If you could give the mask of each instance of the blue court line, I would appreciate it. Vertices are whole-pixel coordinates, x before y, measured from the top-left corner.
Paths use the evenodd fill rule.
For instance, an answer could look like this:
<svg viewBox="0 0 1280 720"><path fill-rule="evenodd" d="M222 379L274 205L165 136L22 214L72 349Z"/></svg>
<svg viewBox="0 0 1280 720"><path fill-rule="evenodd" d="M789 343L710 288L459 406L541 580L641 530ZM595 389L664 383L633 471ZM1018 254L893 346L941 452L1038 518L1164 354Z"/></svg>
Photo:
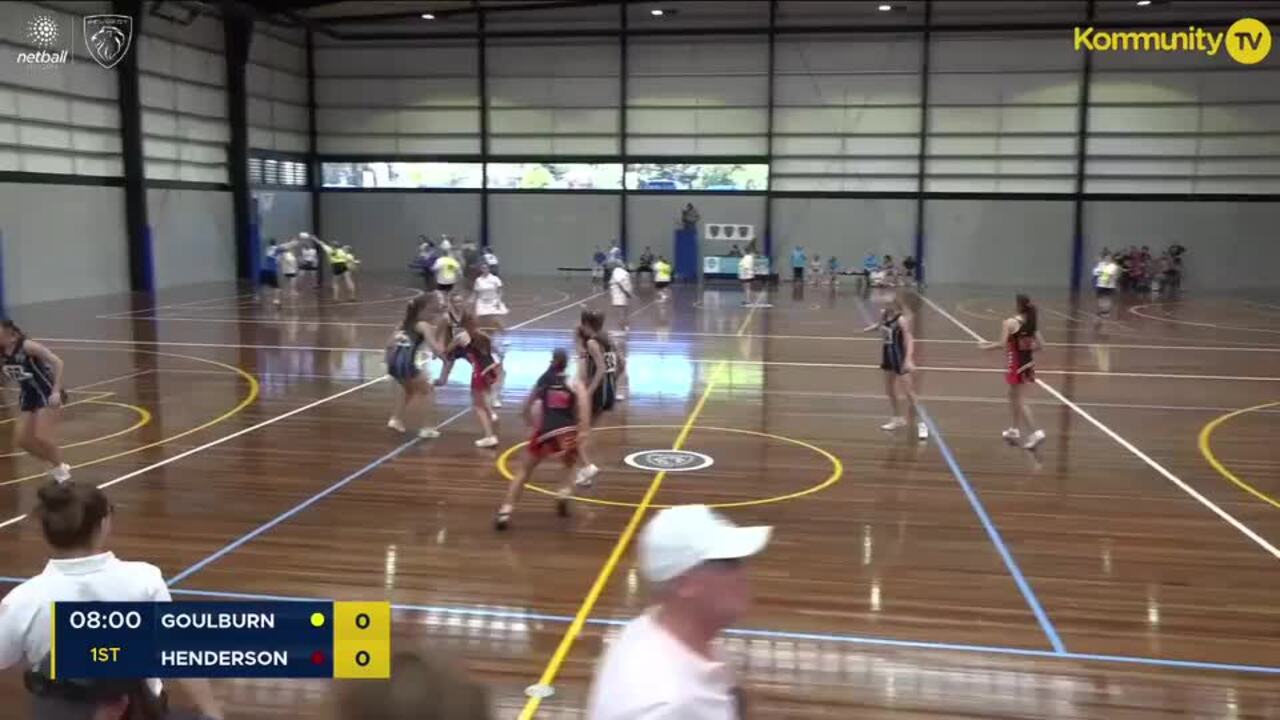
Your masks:
<svg viewBox="0 0 1280 720"><path fill-rule="evenodd" d="M423 440L414 437L394 449L309 498L241 537L209 556L201 560L169 579L166 584L172 587L280 524L295 516L326 497L332 494L386 462ZM435 426L438 428L445 427L472 410L469 405Z"/></svg>
<svg viewBox="0 0 1280 720"><path fill-rule="evenodd" d="M862 636L741 628L725 629L726 636L839 643L907 649L1005 655L1052 660L1067 660L1118 663L1170 668L1280 675L1280 667L1112 655L1048 651L1040 649L906 640ZM569 624L575 619L570 616L511 610L503 610L458 606L442 606L392 603L391 607L396 610L439 613L463 616L510 620L527 620ZM239 592L199 590L176 588L171 591L172 595L231 600L293 602L331 602L332 599ZM630 619L588 618L585 624L613 628L626 625ZM0 584L15 584L23 582L24 578L0 577Z"/></svg>
<svg viewBox="0 0 1280 720"><path fill-rule="evenodd" d="M922 405L917 405L917 410L932 434L938 448L969 501L972 508L979 519L1037 620L1057 655L1066 655L1067 651L1054 626L1006 545L1002 537L955 458L935 423Z"/></svg>

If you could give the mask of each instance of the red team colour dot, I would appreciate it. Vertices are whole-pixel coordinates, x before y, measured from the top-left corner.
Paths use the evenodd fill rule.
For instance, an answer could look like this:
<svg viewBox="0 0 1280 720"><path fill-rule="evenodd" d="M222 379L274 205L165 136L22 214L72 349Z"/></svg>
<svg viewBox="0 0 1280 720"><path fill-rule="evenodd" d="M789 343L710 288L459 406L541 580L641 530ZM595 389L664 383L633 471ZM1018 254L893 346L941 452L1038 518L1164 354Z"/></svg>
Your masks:
<svg viewBox="0 0 1280 720"><path fill-rule="evenodd" d="M325 661L325 655L323 651L317 650L311 656L311 662L315 665L323 665Z"/></svg>

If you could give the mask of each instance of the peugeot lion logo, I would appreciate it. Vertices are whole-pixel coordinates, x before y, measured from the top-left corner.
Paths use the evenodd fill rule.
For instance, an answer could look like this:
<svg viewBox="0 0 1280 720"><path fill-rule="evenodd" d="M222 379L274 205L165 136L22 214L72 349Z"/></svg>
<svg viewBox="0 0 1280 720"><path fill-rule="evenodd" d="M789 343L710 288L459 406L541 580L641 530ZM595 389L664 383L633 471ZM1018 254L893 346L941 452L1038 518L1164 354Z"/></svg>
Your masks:
<svg viewBox="0 0 1280 720"><path fill-rule="evenodd" d="M131 44L133 26L131 16L110 14L106 15L93 15L84 17L84 37L89 56L105 69L111 69L123 59Z"/></svg>

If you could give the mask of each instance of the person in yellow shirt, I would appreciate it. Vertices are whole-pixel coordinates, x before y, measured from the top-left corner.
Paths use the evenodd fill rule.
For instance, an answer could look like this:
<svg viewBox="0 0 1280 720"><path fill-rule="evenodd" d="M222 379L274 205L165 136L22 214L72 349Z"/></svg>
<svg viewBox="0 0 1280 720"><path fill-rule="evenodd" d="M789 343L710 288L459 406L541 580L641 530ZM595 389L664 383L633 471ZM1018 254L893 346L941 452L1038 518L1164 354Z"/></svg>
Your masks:
<svg viewBox="0 0 1280 720"><path fill-rule="evenodd" d="M660 257L652 263L652 268L655 287L658 290L659 300L665 302L669 296L668 288L670 284L672 276L672 267L665 257Z"/></svg>
<svg viewBox="0 0 1280 720"><path fill-rule="evenodd" d="M300 237L305 240L313 240L324 250L328 259L333 276L333 293L335 302L340 301L340 286L344 284L347 289L350 301L356 301L356 285L354 277L354 272L360 261L354 255L350 245L344 245L340 247L331 246L313 235L304 232Z"/></svg>
<svg viewBox="0 0 1280 720"><path fill-rule="evenodd" d="M443 254L435 260L431 269L435 275L437 291L445 295L440 299L441 303L452 293L463 270L460 262L450 254Z"/></svg>

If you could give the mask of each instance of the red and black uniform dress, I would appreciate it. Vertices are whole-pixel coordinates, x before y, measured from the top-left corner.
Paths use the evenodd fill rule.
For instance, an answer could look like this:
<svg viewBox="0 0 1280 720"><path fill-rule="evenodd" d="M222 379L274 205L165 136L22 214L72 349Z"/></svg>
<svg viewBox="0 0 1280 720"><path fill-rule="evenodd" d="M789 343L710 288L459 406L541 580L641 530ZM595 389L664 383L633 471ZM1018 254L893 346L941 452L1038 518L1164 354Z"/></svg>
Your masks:
<svg viewBox="0 0 1280 720"><path fill-rule="evenodd" d="M574 389L569 386L565 373L549 370L539 378L535 388L536 395L541 404L541 416L529 444L529 455L541 459L559 457L566 466L576 464L578 457L578 425L577 400Z"/></svg>
<svg viewBox="0 0 1280 720"><path fill-rule="evenodd" d="M1006 347L1007 355L1007 366L1006 381L1010 386L1035 382L1033 350L1035 346L1035 333L1027 330L1025 322L1021 317L1017 317L1018 327L1008 338Z"/></svg>
<svg viewBox="0 0 1280 720"><path fill-rule="evenodd" d="M591 401L592 415L593 419L605 411L611 410L614 406L616 400L617 384L617 370L618 366L616 350L611 340L602 334L593 338L599 343L605 367L604 376L593 394ZM594 378L597 371L596 362L590 352L586 350L584 345L584 354L587 367L587 378Z"/></svg>
<svg viewBox="0 0 1280 720"><path fill-rule="evenodd" d="M494 356L491 350L480 350L477 343L473 337L471 344L465 347L466 357L472 366L471 389L475 391L488 392L497 380L500 363Z"/></svg>
<svg viewBox="0 0 1280 720"><path fill-rule="evenodd" d="M454 338L465 331L462 322L462 318L461 314L456 314L452 307L446 311L447 329L447 333L445 339L446 348L452 342ZM468 357L468 349L464 346L457 346L447 353L446 359L453 360L464 359Z"/></svg>

